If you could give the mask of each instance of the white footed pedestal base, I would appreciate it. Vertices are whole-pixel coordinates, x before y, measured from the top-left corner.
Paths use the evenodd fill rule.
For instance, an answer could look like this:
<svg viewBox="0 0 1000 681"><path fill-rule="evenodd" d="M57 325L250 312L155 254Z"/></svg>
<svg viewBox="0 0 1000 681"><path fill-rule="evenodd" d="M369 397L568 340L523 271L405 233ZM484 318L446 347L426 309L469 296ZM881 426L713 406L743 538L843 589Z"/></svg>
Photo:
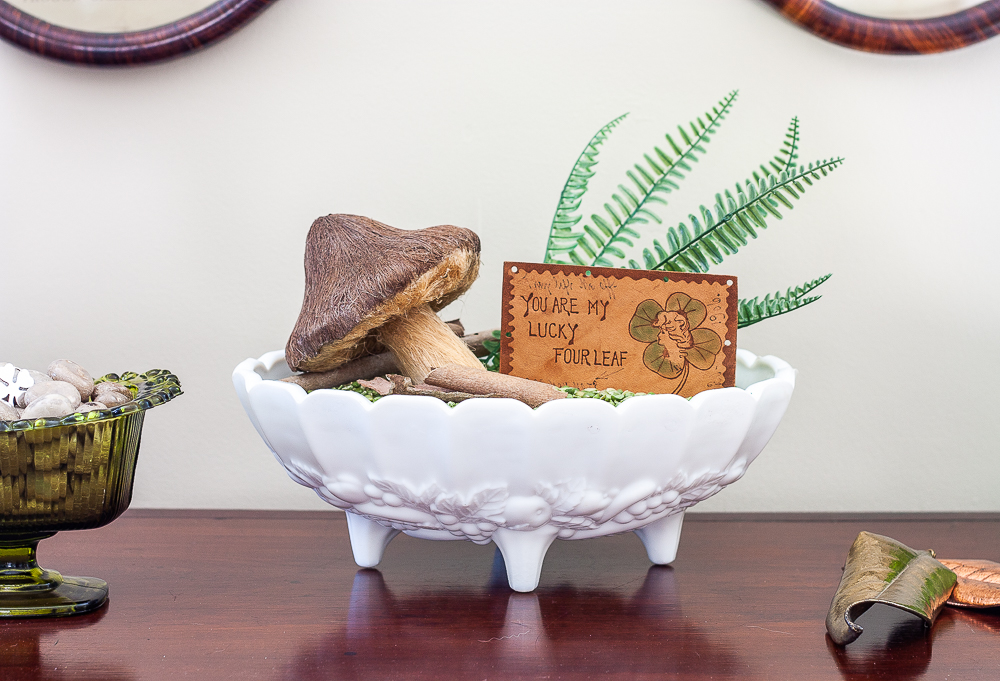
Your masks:
<svg viewBox="0 0 1000 681"><path fill-rule="evenodd" d="M538 585L545 554L557 535L558 529L551 526L543 526L536 529L521 531L498 528L492 538L502 553L506 567L508 582L511 589L521 592L532 592Z"/></svg>
<svg viewBox="0 0 1000 681"><path fill-rule="evenodd" d="M644 544L649 558L654 564L661 565L669 564L675 560L679 543L684 514L682 511L635 530L636 534Z"/></svg>
<svg viewBox="0 0 1000 681"><path fill-rule="evenodd" d="M352 549L355 561L358 566L368 568L375 567L381 560L385 550L391 540L400 532L353 513L346 513Z"/></svg>
<svg viewBox="0 0 1000 681"><path fill-rule="evenodd" d="M498 528L491 537L503 556L509 587L515 591L530 592L537 588L545 555L558 534L557 528L550 525L523 531ZM375 567L381 560L387 546L399 531L350 512L346 514L354 559L360 567ZM655 564L664 565L671 563L676 557L682 527L684 512L679 512L633 531L643 542L650 560Z"/></svg>

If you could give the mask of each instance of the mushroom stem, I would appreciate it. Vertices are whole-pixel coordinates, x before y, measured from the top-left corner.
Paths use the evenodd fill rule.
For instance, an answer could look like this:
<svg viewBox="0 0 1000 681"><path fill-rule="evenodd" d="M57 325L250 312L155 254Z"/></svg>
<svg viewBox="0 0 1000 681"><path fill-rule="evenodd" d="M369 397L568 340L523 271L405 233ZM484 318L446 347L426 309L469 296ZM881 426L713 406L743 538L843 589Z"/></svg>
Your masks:
<svg viewBox="0 0 1000 681"><path fill-rule="evenodd" d="M332 388L358 380L365 380L398 372L397 360L391 352L388 351L374 355L364 356L332 370L323 372L307 372L290 376L279 380L299 385L308 391L327 388ZM476 357L483 357L489 354L482 341L494 338L493 330L487 330L478 333L462 336L463 340ZM447 322L448 326L455 330L454 322Z"/></svg>
<svg viewBox="0 0 1000 681"><path fill-rule="evenodd" d="M415 383L422 383L433 368L454 364L485 372L483 365L468 347L425 303L412 309L405 314L391 320L378 331L379 339L396 357L400 371Z"/></svg>

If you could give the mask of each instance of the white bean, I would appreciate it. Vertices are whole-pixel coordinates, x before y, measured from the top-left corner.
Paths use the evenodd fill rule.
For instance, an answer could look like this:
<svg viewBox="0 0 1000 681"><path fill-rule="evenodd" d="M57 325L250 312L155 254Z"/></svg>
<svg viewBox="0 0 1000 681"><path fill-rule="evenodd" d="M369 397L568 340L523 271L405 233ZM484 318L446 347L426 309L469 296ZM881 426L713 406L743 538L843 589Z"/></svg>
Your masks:
<svg viewBox="0 0 1000 681"><path fill-rule="evenodd" d="M0 400L0 420L5 421L12 421L21 419L20 410L4 401Z"/></svg>
<svg viewBox="0 0 1000 681"><path fill-rule="evenodd" d="M60 359L52 362L47 369L47 374L55 381L64 381L74 386L79 392L81 399L89 398L94 389L94 379L88 371L76 363L65 359Z"/></svg>
<svg viewBox="0 0 1000 681"><path fill-rule="evenodd" d="M53 380L52 381L35 384L19 397L18 406L24 407L28 407L35 401L47 395L55 394L65 397L70 404L70 413L82 402L79 392L76 387L66 382Z"/></svg>
<svg viewBox="0 0 1000 681"><path fill-rule="evenodd" d="M65 416L73 412L75 407L71 403L64 395L52 393L34 399L22 413L21 418L28 420L47 417L58 417Z"/></svg>

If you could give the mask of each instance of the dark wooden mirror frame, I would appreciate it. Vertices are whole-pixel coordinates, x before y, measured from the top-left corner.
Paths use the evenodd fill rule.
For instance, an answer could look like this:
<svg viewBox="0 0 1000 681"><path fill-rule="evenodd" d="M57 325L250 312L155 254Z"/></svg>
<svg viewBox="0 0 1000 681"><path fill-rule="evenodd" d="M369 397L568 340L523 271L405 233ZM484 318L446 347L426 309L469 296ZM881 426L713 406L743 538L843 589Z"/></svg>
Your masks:
<svg viewBox="0 0 1000 681"><path fill-rule="evenodd" d="M764 0L793 22L829 41L851 48L871 52L891 54L922 54L949 51L977 43L997 35L1000 30L1000 0L990 0L963 11L946 16L915 20L895 20L866 16L847 11L824 0Z"/></svg>
<svg viewBox="0 0 1000 681"><path fill-rule="evenodd" d="M72 63L111 66L140 64L164 60L205 47L227 36L258 15L278 0L221 0L201 11L170 24L146 30L127 33L98 33L74 30L52 25L23 12L0 0L0 37L40 55ZM877 53L898 54L934 53L957 49L982 41L1000 33L1000 0L989 0L974 7L952 15L920 20L895 20L865 16L842 9L824 0L764 0L793 22L827 40L850 48Z"/></svg>
<svg viewBox="0 0 1000 681"><path fill-rule="evenodd" d="M50 24L17 9L6 2L0 0L0 37L39 55L72 63L107 66L132 65L159 61L204 48L226 37L260 14L278 0L221 0L198 12L172 23L146 30L124 33L100 33L74 30Z"/></svg>

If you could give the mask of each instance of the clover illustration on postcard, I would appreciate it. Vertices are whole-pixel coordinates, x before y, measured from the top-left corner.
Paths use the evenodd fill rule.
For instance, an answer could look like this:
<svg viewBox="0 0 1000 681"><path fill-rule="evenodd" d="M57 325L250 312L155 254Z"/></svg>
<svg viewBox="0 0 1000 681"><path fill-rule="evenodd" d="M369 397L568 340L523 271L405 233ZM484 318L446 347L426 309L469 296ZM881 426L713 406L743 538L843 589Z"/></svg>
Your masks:
<svg viewBox="0 0 1000 681"><path fill-rule="evenodd" d="M504 266L503 297L503 325L501 331L500 372L577 388L615 389L690 397L702 391L734 385L737 323L737 279L733 276L544 264L507 262Z"/></svg>

